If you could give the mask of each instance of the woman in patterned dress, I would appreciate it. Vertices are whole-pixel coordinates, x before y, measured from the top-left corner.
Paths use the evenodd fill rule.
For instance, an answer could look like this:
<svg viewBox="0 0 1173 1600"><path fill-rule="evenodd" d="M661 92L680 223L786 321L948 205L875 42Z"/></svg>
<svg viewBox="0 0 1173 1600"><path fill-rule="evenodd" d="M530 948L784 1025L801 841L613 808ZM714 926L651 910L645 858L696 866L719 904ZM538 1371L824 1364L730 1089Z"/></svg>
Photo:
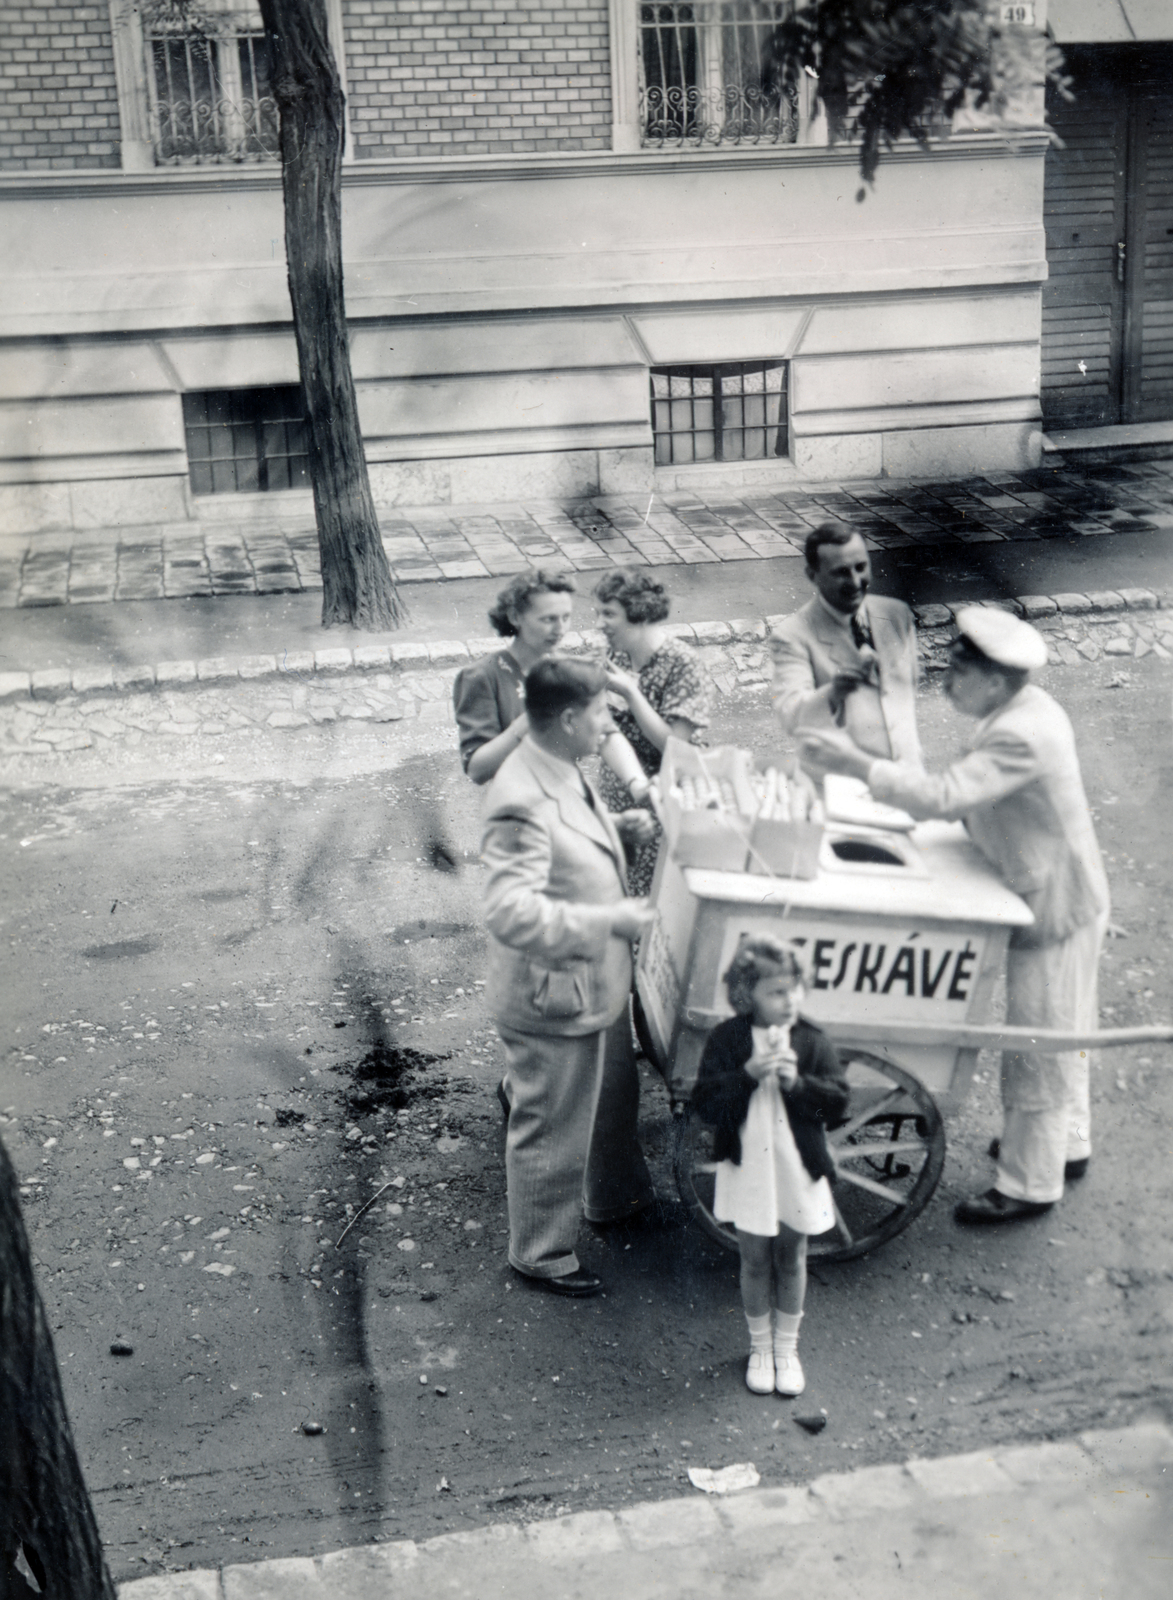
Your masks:
<svg viewBox="0 0 1173 1600"><path fill-rule="evenodd" d="M605 575L594 591L601 629L608 640L608 687L624 704L613 710L613 719L633 749L648 778L658 773L668 736L699 744L709 721L712 692L711 679L692 648L672 638L662 626L669 614L669 599L663 586L641 570L621 567ZM659 829L654 839L634 850L628 872L631 894L642 895L649 893L659 844ZM600 789L610 809L620 809L631 802L607 769L600 773Z"/></svg>

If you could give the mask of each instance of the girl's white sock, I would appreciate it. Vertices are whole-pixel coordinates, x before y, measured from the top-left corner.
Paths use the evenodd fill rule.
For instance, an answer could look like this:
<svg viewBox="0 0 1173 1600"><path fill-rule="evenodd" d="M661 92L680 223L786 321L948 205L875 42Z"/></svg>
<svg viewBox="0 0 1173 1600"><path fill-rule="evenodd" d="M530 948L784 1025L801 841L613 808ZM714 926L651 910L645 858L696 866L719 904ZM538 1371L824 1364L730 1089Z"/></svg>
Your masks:
<svg viewBox="0 0 1173 1600"><path fill-rule="evenodd" d="M772 1314L768 1312L760 1317L753 1317L746 1313L746 1319L749 1331L751 1343L751 1350L769 1351L771 1347L771 1336Z"/></svg>
<svg viewBox="0 0 1173 1600"><path fill-rule="evenodd" d="M774 1316L774 1349L779 1354L788 1354L796 1351L798 1339L799 1328L804 1313L790 1314L775 1309Z"/></svg>

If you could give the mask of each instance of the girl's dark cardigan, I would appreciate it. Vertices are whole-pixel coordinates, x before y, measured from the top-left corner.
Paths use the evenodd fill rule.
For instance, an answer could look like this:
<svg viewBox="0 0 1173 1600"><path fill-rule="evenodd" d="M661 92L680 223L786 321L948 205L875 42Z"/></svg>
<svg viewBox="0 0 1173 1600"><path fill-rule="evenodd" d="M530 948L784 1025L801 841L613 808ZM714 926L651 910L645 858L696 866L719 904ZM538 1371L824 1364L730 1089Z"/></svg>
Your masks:
<svg viewBox="0 0 1173 1600"><path fill-rule="evenodd" d="M813 1178L834 1176L835 1169L827 1148L825 1129L843 1120L849 1101L849 1088L836 1051L819 1028L801 1017L792 1030L791 1042L797 1056L798 1076L793 1088L781 1090L796 1145L804 1165ZM739 1166L741 1158L740 1134L757 1081L744 1069L753 1049L751 1018L738 1015L716 1026L706 1040L691 1103L703 1121L714 1128L713 1155L717 1161L728 1159Z"/></svg>

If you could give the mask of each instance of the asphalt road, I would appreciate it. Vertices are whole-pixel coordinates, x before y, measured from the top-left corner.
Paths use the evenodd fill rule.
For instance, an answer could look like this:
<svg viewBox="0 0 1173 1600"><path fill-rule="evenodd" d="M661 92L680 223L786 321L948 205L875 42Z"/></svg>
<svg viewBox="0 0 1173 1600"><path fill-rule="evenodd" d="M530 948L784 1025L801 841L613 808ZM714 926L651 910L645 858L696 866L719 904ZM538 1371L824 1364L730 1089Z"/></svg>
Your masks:
<svg viewBox="0 0 1173 1600"><path fill-rule="evenodd" d="M950 1219L953 1200L990 1179L982 1149L999 1124L991 1065L949 1132L949 1155L938 1195L913 1228L870 1258L814 1272L803 1335L807 1413L826 1409L827 1429L814 1438L793 1425L794 1405L747 1394L735 1260L690 1227L655 1236L584 1233L582 1255L607 1278L605 1298L562 1303L516 1280L505 1265L498 1050L482 1001L475 801L438 726L391 731L341 723L288 737L260 733L230 774L176 740L127 774L7 793L0 818L8 1035L0 1072L0 1130L26 1184L26 1212L80 1449L116 1577L400 1538L679 1493L687 1466L754 1461L766 1482L800 1482L826 1471L1121 1423L1170 1404L1173 1291L1170 1050L1157 1046L1107 1056L1094 1075L1096 1153L1089 1176L1050 1216L1005 1233L962 1233ZM1123 1024L1173 1015L1168 965L1171 867L1162 799L1172 779L1167 670L1152 660L1051 669L1047 680L1075 718L1125 939L1111 941L1103 972L1104 1019ZM644 1099L645 1133L662 1192L670 1198L668 1102L650 1069ZM770 739L763 697L746 694L724 704L721 737L757 746ZM922 715L931 757L953 749L960 727L933 692ZM377 1203L337 1245L348 1218L385 1183Z"/></svg>

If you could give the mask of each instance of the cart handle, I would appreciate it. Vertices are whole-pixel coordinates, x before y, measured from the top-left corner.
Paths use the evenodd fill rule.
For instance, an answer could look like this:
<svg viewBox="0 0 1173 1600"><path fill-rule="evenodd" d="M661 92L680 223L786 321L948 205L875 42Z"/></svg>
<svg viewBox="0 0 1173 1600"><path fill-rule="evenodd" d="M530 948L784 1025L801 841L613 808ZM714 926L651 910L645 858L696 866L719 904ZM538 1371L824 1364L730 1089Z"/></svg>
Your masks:
<svg viewBox="0 0 1173 1600"><path fill-rule="evenodd" d="M1173 1024L1163 1023L1140 1027L1072 1032L1001 1025L941 1025L888 1022L869 1023L825 1022L818 1025L834 1042L869 1046L914 1047L947 1046L960 1049L1039 1050L1051 1053L1121 1047L1152 1042L1173 1042ZM685 1027L706 1033L728 1014L702 1008L687 1007L682 1015Z"/></svg>

